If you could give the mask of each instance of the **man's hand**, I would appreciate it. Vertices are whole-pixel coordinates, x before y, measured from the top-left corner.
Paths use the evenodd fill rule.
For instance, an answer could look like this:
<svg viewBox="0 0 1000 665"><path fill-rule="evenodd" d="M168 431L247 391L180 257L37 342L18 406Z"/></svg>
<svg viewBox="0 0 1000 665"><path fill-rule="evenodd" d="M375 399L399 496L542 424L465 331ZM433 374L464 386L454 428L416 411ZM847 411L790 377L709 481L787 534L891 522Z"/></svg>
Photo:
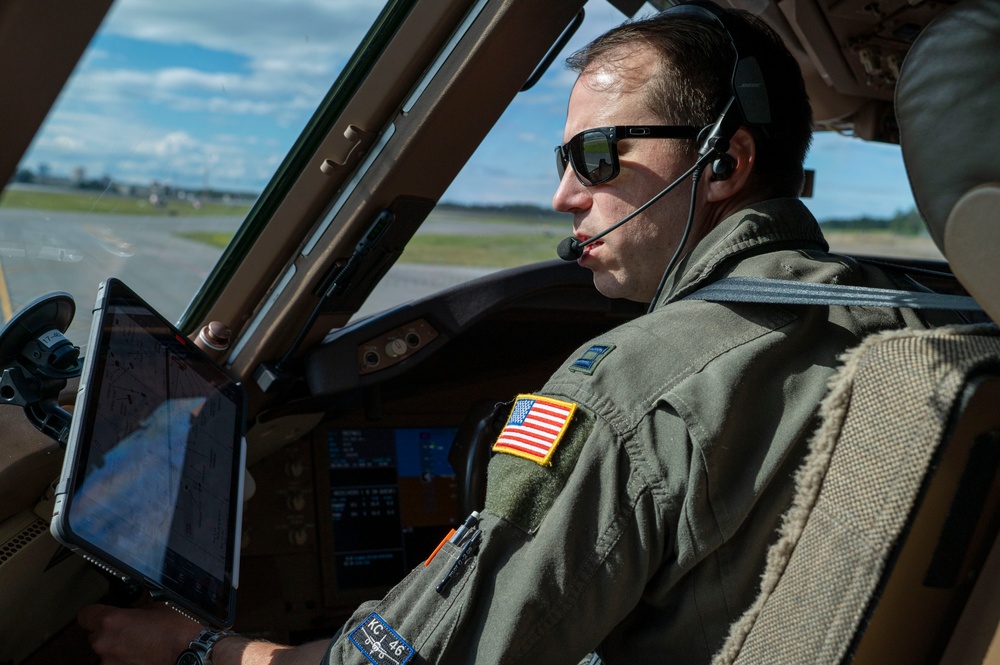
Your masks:
<svg viewBox="0 0 1000 665"><path fill-rule="evenodd" d="M179 655L201 631L203 627L162 604L153 604L139 609L125 609L101 605L86 606L78 613L78 622L90 635L90 643L95 653L100 656L102 665L173 665Z"/></svg>
<svg viewBox="0 0 1000 665"><path fill-rule="evenodd" d="M152 604L139 609L124 609L102 605L91 605L83 608L78 615L78 623L90 633L90 643L95 653L100 656L102 665L174 665L178 656L202 631L203 627L162 604ZM314 665L322 660L329 647L329 641L319 641L293 648L259 641L252 642L240 636L227 636L218 641L212 651L213 665Z"/></svg>

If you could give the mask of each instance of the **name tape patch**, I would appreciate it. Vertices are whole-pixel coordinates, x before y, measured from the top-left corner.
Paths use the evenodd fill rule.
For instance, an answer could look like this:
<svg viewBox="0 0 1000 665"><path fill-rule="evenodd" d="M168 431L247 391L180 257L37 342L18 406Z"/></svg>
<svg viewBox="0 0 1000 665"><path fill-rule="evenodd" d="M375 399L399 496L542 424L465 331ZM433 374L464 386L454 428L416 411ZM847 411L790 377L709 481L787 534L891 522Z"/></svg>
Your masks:
<svg viewBox="0 0 1000 665"><path fill-rule="evenodd" d="M518 395L507 423L492 448L493 452L501 452L524 458L545 466L551 466L551 458L566 431L576 409L576 404L536 395Z"/></svg>
<svg viewBox="0 0 1000 665"><path fill-rule="evenodd" d="M403 665L411 660L415 652L411 646L376 613L372 612L362 623L349 634L349 639L373 665Z"/></svg>

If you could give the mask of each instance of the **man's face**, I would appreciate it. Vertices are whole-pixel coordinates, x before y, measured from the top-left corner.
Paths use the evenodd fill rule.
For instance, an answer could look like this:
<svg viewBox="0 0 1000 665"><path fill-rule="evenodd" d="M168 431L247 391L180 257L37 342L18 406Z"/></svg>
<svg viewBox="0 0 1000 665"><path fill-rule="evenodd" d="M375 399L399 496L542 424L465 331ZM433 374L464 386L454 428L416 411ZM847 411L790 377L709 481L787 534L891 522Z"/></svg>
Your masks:
<svg viewBox="0 0 1000 665"><path fill-rule="evenodd" d="M683 183L644 212L600 240L586 247L579 263L593 271L595 287L606 296L648 302L653 298L663 272L681 237L688 213L690 183ZM584 188L571 168L567 168L553 198L553 208L573 214L575 236L582 241L600 233L648 201L693 164L694 158L685 151L685 142L674 139L624 139L618 142L621 173L609 182ZM564 142L586 129L614 125L662 125L666 122L648 109L643 99L642 85L655 71L656 63L651 53L644 49L633 53L626 62L618 62L611 66L593 65L581 74L571 93L564 133ZM701 235L696 227L691 243ZM627 80L623 80L622 70L628 67Z"/></svg>

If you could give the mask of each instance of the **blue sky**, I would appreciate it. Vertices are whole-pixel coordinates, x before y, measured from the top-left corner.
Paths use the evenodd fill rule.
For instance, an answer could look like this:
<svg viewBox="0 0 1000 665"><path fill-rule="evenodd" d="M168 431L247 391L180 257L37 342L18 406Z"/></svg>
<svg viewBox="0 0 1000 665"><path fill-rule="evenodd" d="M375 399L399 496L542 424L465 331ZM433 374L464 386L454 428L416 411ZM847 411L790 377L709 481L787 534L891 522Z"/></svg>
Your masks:
<svg viewBox="0 0 1000 665"><path fill-rule="evenodd" d="M210 188L261 191L376 15L379 7L369 0L212 0L117 0L104 25L22 164L35 171L44 163L52 173L65 174L81 166L89 179L109 175L120 181L145 184L153 180L191 189ZM443 198L458 203L527 203L548 206L556 181L551 148L561 141L567 94L575 77L557 61L531 92L521 94ZM806 164L816 171L816 196L807 202L819 219L864 215L886 216L913 206L897 148L828 134L819 134ZM568 53L625 17L601 0L587 5L587 20L567 49Z"/></svg>

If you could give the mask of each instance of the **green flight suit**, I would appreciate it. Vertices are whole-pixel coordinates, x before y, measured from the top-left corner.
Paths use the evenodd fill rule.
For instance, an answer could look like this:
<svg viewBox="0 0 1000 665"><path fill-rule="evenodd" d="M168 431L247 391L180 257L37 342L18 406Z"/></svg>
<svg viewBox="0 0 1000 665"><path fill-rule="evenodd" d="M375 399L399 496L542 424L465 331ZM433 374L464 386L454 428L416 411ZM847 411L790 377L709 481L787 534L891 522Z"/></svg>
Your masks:
<svg viewBox="0 0 1000 665"><path fill-rule="evenodd" d="M359 607L330 651L329 663L503 663L574 664L593 649L608 663L708 663L729 629L755 596L766 553L793 493L793 478L816 423L815 412L841 354L872 332L888 328L926 327L912 311L885 308L705 302L683 298L709 282L732 275L894 288L909 286L868 265L831 254L814 219L797 199L779 199L758 204L719 223L675 269L655 310L592 340L558 369L538 393L578 406L548 465L498 451L489 463L487 503L479 524L481 541L440 592L436 588L458 557L460 546L447 543L427 566L420 565L382 600Z"/></svg>

